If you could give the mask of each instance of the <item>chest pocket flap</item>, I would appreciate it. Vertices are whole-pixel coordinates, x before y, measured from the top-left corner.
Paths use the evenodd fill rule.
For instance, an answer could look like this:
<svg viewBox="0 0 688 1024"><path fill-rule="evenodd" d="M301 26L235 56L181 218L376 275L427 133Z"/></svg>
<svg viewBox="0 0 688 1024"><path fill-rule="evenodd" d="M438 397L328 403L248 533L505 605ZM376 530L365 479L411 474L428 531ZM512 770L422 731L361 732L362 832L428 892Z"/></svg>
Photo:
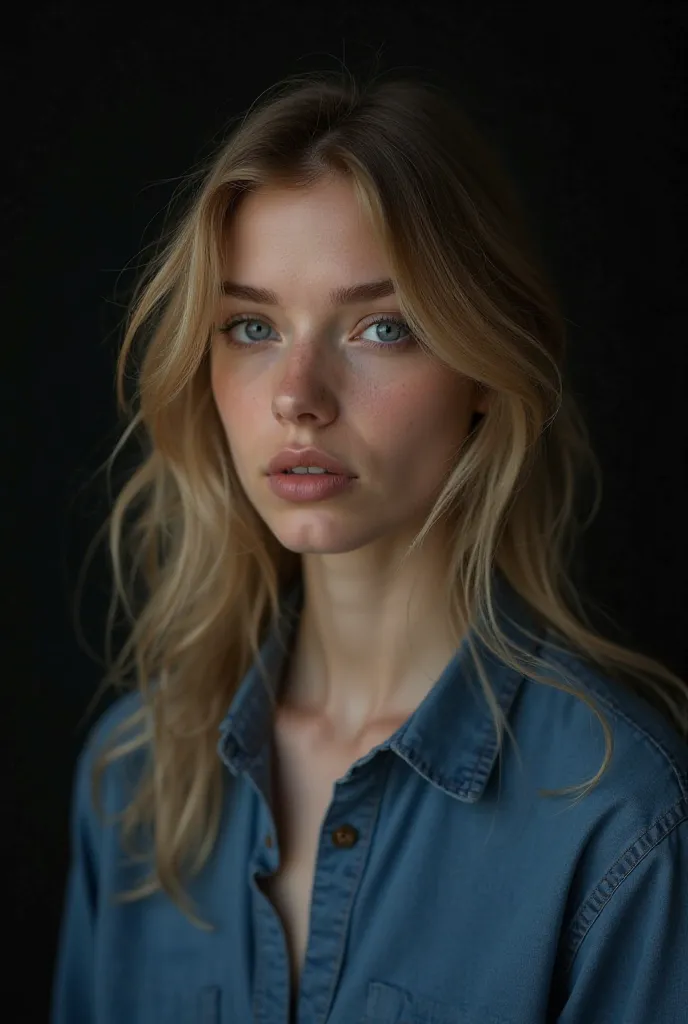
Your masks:
<svg viewBox="0 0 688 1024"><path fill-rule="evenodd" d="M359 1024L478 1024L512 1024L507 1018L471 1008L463 1001L451 1004L445 1001L440 1001L429 995L416 992L412 993L396 985L372 979L368 986L365 1015Z"/></svg>

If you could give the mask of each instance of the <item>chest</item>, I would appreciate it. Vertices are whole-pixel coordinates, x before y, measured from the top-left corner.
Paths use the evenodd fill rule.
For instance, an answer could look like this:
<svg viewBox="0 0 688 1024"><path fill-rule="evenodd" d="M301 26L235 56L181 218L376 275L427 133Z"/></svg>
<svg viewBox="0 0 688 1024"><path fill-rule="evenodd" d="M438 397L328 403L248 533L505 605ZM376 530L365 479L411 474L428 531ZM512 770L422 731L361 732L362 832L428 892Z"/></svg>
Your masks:
<svg viewBox="0 0 688 1024"><path fill-rule="evenodd" d="M339 742L313 722L300 721L285 716L276 722L273 741L272 762L272 807L280 845L280 868L275 874L262 880L263 889L273 904L283 924L289 953L293 997L296 997L308 943L312 889L323 822L333 797L334 785L346 773L353 763L390 735L401 722L391 721L370 731L365 739L353 744Z"/></svg>
<svg viewBox="0 0 688 1024"><path fill-rule="evenodd" d="M308 941L311 896L322 824L333 796L333 788L337 779L344 775L356 757L332 744L328 746L318 742L315 730L306 723L280 718L275 726L272 755L272 807L280 848L280 866L277 872L263 880L263 888L280 916L285 932L289 952L293 992L297 989Z"/></svg>

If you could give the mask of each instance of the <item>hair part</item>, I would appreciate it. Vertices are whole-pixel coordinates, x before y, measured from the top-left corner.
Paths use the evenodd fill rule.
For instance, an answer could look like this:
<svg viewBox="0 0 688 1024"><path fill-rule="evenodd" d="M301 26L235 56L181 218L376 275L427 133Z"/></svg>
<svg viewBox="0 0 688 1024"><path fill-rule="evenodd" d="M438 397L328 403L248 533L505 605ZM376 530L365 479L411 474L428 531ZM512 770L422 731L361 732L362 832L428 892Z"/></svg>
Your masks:
<svg viewBox="0 0 688 1024"><path fill-rule="evenodd" d="M300 572L300 556L281 547L248 501L236 475L210 387L209 340L221 290L222 236L243 195L266 186L305 189L331 175L346 176L386 250L403 315L427 352L489 391L490 411L476 422L459 451L428 519L404 557L417 550L440 521L451 531L446 583L447 619L458 637L467 629L505 664L537 681L572 694L589 706L605 733L605 758L594 778L561 790L539 790L540 796L585 795L599 783L611 760L614 745L607 719L589 695L563 683L543 654L533 657L501 632L491 589L494 569L500 570L546 632L541 651L571 650L642 695L688 737L688 685L662 663L601 636L590 624L569 571L575 544L600 507L600 472L580 410L562 379L567 334L554 289L539 263L519 201L496 156L444 89L408 76L364 82L345 72L294 76L275 85L244 117L197 177L183 215L141 279L131 304L117 367L117 399L127 424L107 466L133 436L141 440L144 456L117 496L107 523L114 587L107 625L111 638L118 602L126 613L130 632L115 659L107 645L108 670L100 688L137 689L143 704L114 734L123 738L99 757L93 775L95 801L105 768L135 751L147 756L136 794L121 816L122 842L135 859L153 860L149 878L119 898L134 901L162 888L201 929L211 927L197 916L183 887L183 875L199 873L217 841L225 773L217 752L218 728L246 671L257 658L265 629L278 621L280 593ZM501 745L505 731L516 740L495 698L472 636L467 638ZM581 482L591 479L594 497L587 520L580 515ZM131 841L141 827L152 836L152 850L138 854ZM134 399L124 396L130 363L136 363Z"/></svg>

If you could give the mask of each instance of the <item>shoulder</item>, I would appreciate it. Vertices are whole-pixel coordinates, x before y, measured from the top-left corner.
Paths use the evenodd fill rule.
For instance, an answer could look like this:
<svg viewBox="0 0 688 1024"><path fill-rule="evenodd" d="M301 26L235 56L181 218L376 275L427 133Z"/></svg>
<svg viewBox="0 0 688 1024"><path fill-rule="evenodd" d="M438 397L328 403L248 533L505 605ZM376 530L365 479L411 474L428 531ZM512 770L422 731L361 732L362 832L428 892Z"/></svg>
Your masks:
<svg viewBox="0 0 688 1024"><path fill-rule="evenodd" d="M688 937L688 914L675 914L678 896L688 881L688 743L663 713L638 693L570 651L545 652L558 678L593 700L609 726L612 742L611 761L595 787L576 805L569 804L575 793L553 801L562 812L557 817L557 829L571 856L572 872L562 929L561 964L568 970L585 951L590 965L602 959L605 949L618 946L629 935L645 929L657 946L676 940L678 927ZM556 779L553 788L583 784L600 771L605 753L604 735L597 719L583 701L562 691L534 684L543 712L539 722L549 755L548 765Z"/></svg>
<svg viewBox="0 0 688 1024"><path fill-rule="evenodd" d="M115 697L90 725L78 761L93 763L105 751L120 742L134 739L140 733L145 722L144 702L138 690L121 694Z"/></svg>
<svg viewBox="0 0 688 1024"><path fill-rule="evenodd" d="M77 758L73 782L73 815L88 820L95 825L93 793L94 773L99 766L101 757L120 743L132 741L143 732L145 724L144 703L139 693L135 691L118 696L111 703L94 721L88 730L85 741ZM120 810L131 796L131 784L140 773L132 770L132 765L141 767L146 745L142 745L122 757L103 765L99 788L103 807L107 813Z"/></svg>
<svg viewBox="0 0 688 1024"><path fill-rule="evenodd" d="M612 823L631 837L661 820L688 819L688 743L663 713L637 692L569 650L555 649L546 642L540 651L545 663L538 673L555 682L552 686L527 676L519 694L514 721L517 745L529 774L542 789L557 790L589 784L599 773L608 752L612 757L594 787L581 799L578 824L582 826L587 810L589 827L596 828L601 819ZM578 790L556 799L557 805L580 798ZM610 749L602 725L589 703L592 702L609 729ZM585 699L556 687L563 683Z"/></svg>
<svg viewBox="0 0 688 1024"><path fill-rule="evenodd" d="M620 914L630 900L635 908L643 905L635 894L646 885L652 888L673 877L688 881L688 743L664 714L642 696L570 650L555 650L545 643L540 652L547 664L541 675L568 686L593 702L609 727L612 757L596 783L581 795L579 787L592 783L604 764L606 749L603 727L589 705L579 697L526 676L514 710L514 731L532 795L534 788L568 792L552 797L530 797L531 820L551 858L561 854L570 868L565 930L570 958L609 902Z"/></svg>
<svg viewBox="0 0 688 1024"><path fill-rule="evenodd" d="M621 759L631 758L653 772L670 779L684 798L688 797L688 742L673 725L667 715L651 704L649 700L630 686L618 681L570 650L551 650L547 648L543 652L561 678L593 700L610 725L614 747ZM572 701L582 705L580 699L561 693L568 714L572 713ZM583 716L592 714L584 707Z"/></svg>
<svg viewBox="0 0 688 1024"><path fill-rule="evenodd" d="M142 711L144 705L141 695L138 690L121 694L113 699L106 709L100 714L91 727L86 740L85 748L100 749L104 744L108 744L125 724L136 714ZM129 736L129 731L121 734Z"/></svg>

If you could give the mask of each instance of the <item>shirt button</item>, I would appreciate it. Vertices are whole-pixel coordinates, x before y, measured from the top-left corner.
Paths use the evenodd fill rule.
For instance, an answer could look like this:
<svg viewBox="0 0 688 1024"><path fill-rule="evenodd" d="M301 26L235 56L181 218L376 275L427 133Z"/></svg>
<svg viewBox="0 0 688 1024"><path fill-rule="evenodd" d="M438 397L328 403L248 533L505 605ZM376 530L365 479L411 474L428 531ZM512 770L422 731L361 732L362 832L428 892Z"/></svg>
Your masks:
<svg viewBox="0 0 688 1024"><path fill-rule="evenodd" d="M273 845L273 839L271 834L267 834L265 837L265 845L270 849Z"/></svg>
<svg viewBox="0 0 688 1024"><path fill-rule="evenodd" d="M359 833L357 829L353 826L348 824L344 824L332 832L332 841L335 846L345 848L350 848L358 841Z"/></svg>

